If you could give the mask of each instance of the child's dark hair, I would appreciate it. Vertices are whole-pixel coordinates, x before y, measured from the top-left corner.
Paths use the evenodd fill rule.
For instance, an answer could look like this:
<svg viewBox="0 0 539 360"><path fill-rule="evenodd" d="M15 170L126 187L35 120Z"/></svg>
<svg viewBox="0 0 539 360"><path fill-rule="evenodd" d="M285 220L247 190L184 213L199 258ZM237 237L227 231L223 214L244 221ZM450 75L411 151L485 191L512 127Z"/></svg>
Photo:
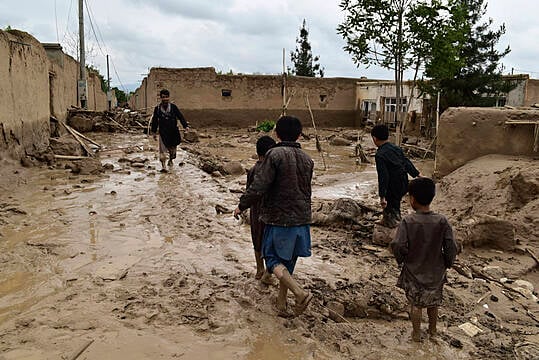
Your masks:
<svg viewBox="0 0 539 360"><path fill-rule="evenodd" d="M430 205L435 195L435 184L433 180L429 178L424 177L420 177L412 180L409 184L408 189L409 195L413 196L418 203L424 206Z"/></svg>
<svg viewBox="0 0 539 360"><path fill-rule="evenodd" d="M166 96L166 97L170 96L170 94L169 90L165 89L162 89L160 92L160 97Z"/></svg>
<svg viewBox="0 0 539 360"><path fill-rule="evenodd" d="M389 137L389 130L387 126L383 124L378 124L373 127L371 131L371 136L375 137L380 140L387 140Z"/></svg>
<svg viewBox="0 0 539 360"><path fill-rule="evenodd" d="M257 140L256 147L257 154L260 156L264 156L268 150L272 148L276 143L274 139L269 136L266 135L261 137Z"/></svg>
<svg viewBox="0 0 539 360"><path fill-rule="evenodd" d="M302 126L300 121L298 118L291 116L282 116L277 122L275 130L279 138L283 141L296 141L299 137L302 131Z"/></svg>

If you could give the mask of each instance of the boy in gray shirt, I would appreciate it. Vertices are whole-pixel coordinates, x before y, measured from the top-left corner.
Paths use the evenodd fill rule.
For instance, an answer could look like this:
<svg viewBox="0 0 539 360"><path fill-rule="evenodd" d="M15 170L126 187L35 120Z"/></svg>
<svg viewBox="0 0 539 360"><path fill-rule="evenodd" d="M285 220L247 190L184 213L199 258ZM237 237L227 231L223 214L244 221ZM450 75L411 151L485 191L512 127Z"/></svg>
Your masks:
<svg viewBox="0 0 539 360"><path fill-rule="evenodd" d="M438 308L442 303L442 295L443 285L446 281L446 270L452 266L456 257L457 249L453 234L452 229L445 216L430 211L430 204L435 195L435 183L429 178L418 178L411 181L408 188L410 203L415 213L405 216L400 223L395 239L391 243L391 248L398 263L402 268L398 281L397 286L403 289L411 306L410 316L413 328L412 335L413 341L420 342L420 328L422 309L427 308L429 323L428 331L430 336L435 336L438 312Z"/></svg>

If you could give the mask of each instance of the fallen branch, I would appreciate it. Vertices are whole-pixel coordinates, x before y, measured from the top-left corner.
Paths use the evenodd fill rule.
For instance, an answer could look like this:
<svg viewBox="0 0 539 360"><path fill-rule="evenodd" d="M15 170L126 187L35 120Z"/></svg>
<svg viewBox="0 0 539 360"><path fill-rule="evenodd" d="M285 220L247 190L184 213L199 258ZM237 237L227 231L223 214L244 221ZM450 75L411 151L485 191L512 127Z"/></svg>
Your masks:
<svg viewBox="0 0 539 360"><path fill-rule="evenodd" d="M99 148L101 148L103 146L98 143L87 137L73 128L71 128L76 134L85 140L86 140L92 144L98 147Z"/></svg>
<svg viewBox="0 0 539 360"><path fill-rule="evenodd" d="M64 155L60 155L54 154L54 157L58 159L75 160L80 160L88 158L87 156L78 156Z"/></svg>
<svg viewBox="0 0 539 360"><path fill-rule="evenodd" d="M324 170L328 170L326 165L325 160L322 149L317 132L316 126L308 97L308 94L305 94L305 102L308 108L312 122L315 134L316 148L319 153L320 153L324 167Z"/></svg>
<svg viewBox="0 0 539 360"><path fill-rule="evenodd" d="M92 340L89 340L70 357L69 360L76 360L90 345L94 342L93 338Z"/></svg>
<svg viewBox="0 0 539 360"><path fill-rule="evenodd" d="M526 253L527 251L534 260L535 260L537 266L538 264L539 266L539 257L538 259L536 255L535 255L533 251L528 248L526 248Z"/></svg>

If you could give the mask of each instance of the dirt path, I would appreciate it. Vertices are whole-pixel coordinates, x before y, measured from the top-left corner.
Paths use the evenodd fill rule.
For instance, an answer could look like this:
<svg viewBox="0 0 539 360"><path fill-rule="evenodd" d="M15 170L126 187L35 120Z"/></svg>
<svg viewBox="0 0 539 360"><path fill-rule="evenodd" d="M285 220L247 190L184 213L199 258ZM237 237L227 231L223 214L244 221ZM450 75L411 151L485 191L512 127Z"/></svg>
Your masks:
<svg viewBox="0 0 539 360"><path fill-rule="evenodd" d="M297 268L298 279L316 295L313 304L303 316L289 319L276 317L272 305L276 287L262 285L254 279L254 262L248 227L236 223L229 213L217 213L216 204L233 211L240 195L232 191L242 187L245 176L212 177L199 169L197 157L180 150L178 164L168 175L154 171L157 164L151 142L146 137L116 134L95 136L109 148L101 154L101 161L115 166L103 176L76 176L63 169L19 169L4 161L6 173L0 205L0 261L2 265L0 285L0 359L68 359L91 341L79 359L379 359L463 359L486 355L502 358L512 354L516 343L525 340L524 333L535 336L535 324L522 311L512 320L519 320L518 331L507 326L508 319L489 322L491 331L479 342L466 337L457 327L475 313L481 323L484 315L476 301L488 288L487 284L471 280L451 270L448 297L449 305L442 315L441 326L444 334L438 343L426 341L418 345L411 343L404 295L394 286L398 270L389 252L382 247L366 247L366 242L351 225L313 228L313 256L300 262ZM313 192L318 200L360 196L371 203L376 198L373 168L366 166L354 182L355 163L347 154L351 149L335 149L334 169L323 174L318 167ZM215 140L206 140L198 146L249 166L253 146L251 137L233 134L218 134L219 141L229 142L232 147L210 147ZM329 310L336 304L344 305L344 318L334 317ZM123 160L137 158L150 160L140 169ZM502 264L509 264L514 257L496 253ZM304 146L312 152L315 144L308 142ZM489 257L494 253L488 252L471 255Z"/></svg>

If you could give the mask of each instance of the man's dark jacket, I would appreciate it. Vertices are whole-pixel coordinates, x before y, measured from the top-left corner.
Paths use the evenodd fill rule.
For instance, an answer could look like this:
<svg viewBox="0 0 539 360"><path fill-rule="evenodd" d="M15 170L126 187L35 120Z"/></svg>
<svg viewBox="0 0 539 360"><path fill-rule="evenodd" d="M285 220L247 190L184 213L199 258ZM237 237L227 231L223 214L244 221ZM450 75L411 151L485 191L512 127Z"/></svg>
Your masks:
<svg viewBox="0 0 539 360"><path fill-rule="evenodd" d="M406 193L408 188L408 174L415 178L419 175L419 172L404 154L401 148L387 141L379 147L376 153L375 158L376 165L378 176L379 196L386 198L396 198L400 200Z"/></svg>
<svg viewBox="0 0 539 360"><path fill-rule="evenodd" d="M282 141L268 151L262 164L256 173L252 183L241 197L239 207L241 211L245 210L261 199L260 220L266 224L281 226L296 226L310 224L311 220L311 183L314 165L313 161L301 148L300 144L296 142L286 142Z"/></svg>
<svg viewBox="0 0 539 360"><path fill-rule="evenodd" d="M158 128L162 141L167 148L179 145L181 141L181 137L177 123L177 119L179 119L183 127L187 129L188 125L183 115L175 104L170 103L170 111L166 112L162 110L161 105L155 107L151 123L151 129L152 133L156 133Z"/></svg>

